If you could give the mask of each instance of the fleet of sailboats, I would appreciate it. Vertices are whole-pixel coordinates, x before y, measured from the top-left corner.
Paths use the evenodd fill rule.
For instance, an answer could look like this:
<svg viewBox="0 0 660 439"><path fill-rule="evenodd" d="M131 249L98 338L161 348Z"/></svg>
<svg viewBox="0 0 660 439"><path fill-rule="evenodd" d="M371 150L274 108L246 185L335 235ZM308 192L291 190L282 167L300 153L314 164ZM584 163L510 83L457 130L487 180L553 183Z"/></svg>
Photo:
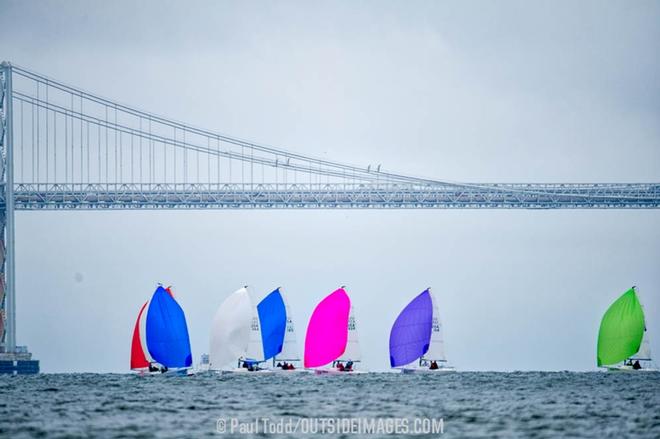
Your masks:
<svg viewBox="0 0 660 439"><path fill-rule="evenodd" d="M359 366L362 360L356 313L350 297L343 286L324 297L314 309L307 326L302 362L298 351L296 331L289 305L280 287L267 294L255 305L252 291L246 285L227 297L218 307L211 324L209 353L203 355L201 369L223 373L255 373L260 374L306 372L347 375L365 373ZM130 368L140 374L191 374L192 356L186 318L170 287L159 285L149 300L140 307L132 333ZM439 301L428 287L411 300L396 317L390 332L389 343L390 367L403 373L444 373L456 370L447 363L444 346L443 327L439 313ZM644 310L636 287L632 287L611 304L603 316L598 333L597 365L609 371L636 372L659 371L653 365Z"/></svg>

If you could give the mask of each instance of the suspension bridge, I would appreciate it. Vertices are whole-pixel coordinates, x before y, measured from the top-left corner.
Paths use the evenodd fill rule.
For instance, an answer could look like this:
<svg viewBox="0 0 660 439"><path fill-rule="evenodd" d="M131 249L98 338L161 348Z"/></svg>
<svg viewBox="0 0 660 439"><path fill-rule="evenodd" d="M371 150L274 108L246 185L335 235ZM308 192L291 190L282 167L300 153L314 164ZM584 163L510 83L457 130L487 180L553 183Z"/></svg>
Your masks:
<svg viewBox="0 0 660 439"><path fill-rule="evenodd" d="M25 348L16 345L15 274L15 210L134 209L561 209L656 209L660 207L660 183L462 183L417 177L383 169L379 166L359 166L317 158L199 128L115 102L4 61L0 67L0 239L0 370L4 362L11 362L14 370L21 361L29 363L30 355Z"/></svg>

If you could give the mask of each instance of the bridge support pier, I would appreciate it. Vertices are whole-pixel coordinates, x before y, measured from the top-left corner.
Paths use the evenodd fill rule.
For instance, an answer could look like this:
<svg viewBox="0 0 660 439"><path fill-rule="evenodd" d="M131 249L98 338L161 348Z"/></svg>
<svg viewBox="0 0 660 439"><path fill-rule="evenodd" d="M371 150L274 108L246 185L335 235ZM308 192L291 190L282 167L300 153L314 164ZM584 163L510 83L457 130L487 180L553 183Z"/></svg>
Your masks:
<svg viewBox="0 0 660 439"><path fill-rule="evenodd" d="M10 63L4 61L0 66L1 71L0 102L0 126L1 178L0 183L3 187L5 203L1 206L0 221L0 373L39 373L39 362L31 359L31 355L27 350L27 346L16 346L16 305L15 282L15 215L13 141L13 102L12 67Z"/></svg>

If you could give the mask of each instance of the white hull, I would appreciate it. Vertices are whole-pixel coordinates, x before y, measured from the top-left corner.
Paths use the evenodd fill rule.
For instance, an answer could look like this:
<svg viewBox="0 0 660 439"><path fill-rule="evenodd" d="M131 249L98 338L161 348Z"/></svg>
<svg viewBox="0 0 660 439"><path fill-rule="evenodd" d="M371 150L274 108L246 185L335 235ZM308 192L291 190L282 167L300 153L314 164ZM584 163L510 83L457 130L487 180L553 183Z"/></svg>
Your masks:
<svg viewBox="0 0 660 439"><path fill-rule="evenodd" d="M313 369L314 373L317 375L349 375L364 374L369 373L366 371L357 370L349 371L341 371L337 369Z"/></svg>
<svg viewBox="0 0 660 439"><path fill-rule="evenodd" d="M443 367L438 369L418 368L404 368L400 369L402 374L438 374L454 372L457 371L452 367Z"/></svg>
<svg viewBox="0 0 660 439"><path fill-rule="evenodd" d="M660 372L660 370L655 368L649 368L635 369L631 366L623 365L619 365L617 366L607 366L605 371L612 372L634 373L641 372Z"/></svg>
<svg viewBox="0 0 660 439"><path fill-rule="evenodd" d="M265 369L255 370L251 371L245 368L235 368L233 369L217 371L223 374L249 374L262 375L273 374L274 372L273 370L269 369Z"/></svg>
<svg viewBox="0 0 660 439"><path fill-rule="evenodd" d="M137 376L191 376L195 374L192 370L188 368L182 369L170 369L165 372L155 371L137 371Z"/></svg>
<svg viewBox="0 0 660 439"><path fill-rule="evenodd" d="M286 374L307 373L312 373L312 371L308 369L300 368L292 369L287 369L287 370L279 368L276 368L272 369L273 373L282 374Z"/></svg>

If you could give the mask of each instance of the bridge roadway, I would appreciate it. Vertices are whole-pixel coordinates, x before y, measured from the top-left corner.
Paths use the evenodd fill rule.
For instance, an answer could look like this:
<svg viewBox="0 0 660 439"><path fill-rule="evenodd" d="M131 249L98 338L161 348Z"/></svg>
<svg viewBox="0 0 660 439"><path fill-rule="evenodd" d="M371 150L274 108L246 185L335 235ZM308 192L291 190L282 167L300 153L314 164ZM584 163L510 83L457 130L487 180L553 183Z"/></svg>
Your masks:
<svg viewBox="0 0 660 439"><path fill-rule="evenodd" d="M404 209L415 208L450 209L479 208L508 209L644 209L660 208L660 184L427 184L313 183L256 183L250 184L232 183L122 184L118 183L80 184L34 184L30 183L14 185L15 209L20 210L137 209L257 209L261 208L360 209ZM0 194L0 205L4 204L4 198Z"/></svg>

